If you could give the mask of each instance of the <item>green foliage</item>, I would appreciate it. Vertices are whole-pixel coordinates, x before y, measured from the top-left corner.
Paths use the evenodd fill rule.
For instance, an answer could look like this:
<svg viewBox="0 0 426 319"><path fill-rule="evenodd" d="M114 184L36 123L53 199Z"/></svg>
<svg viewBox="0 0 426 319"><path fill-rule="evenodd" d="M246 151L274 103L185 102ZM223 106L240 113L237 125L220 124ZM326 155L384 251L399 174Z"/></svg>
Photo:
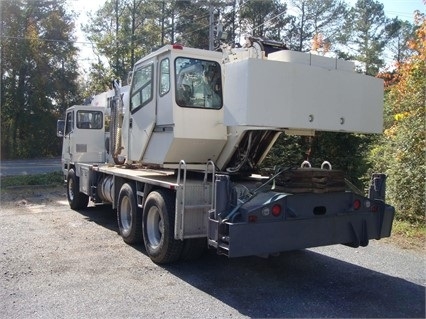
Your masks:
<svg viewBox="0 0 426 319"><path fill-rule="evenodd" d="M1 2L1 11L2 15L1 24L2 39L1 52L2 61L1 66L1 154L2 158L18 158L57 155L60 148L60 140L56 138L55 132L56 120L70 103L78 99L76 80L78 76L76 58L77 50L72 42L73 23L72 18L64 11L64 0L50 1L24 1L6 0Z"/></svg>
<svg viewBox="0 0 426 319"><path fill-rule="evenodd" d="M14 187L27 186L35 186L46 185L50 186L61 185L64 183L63 179L63 175L61 171L57 171L59 172L55 172L43 174L30 175L10 176L6 176L1 178L0 183L2 189Z"/></svg>
<svg viewBox="0 0 426 319"><path fill-rule="evenodd" d="M388 176L387 200L395 206L398 218L412 222L424 222L426 204L425 195L425 179L426 165L425 161L426 149L425 109L426 93L426 47L424 43L424 37L426 33L426 23L423 15L419 22L415 37L410 40L410 45L415 53L403 63L399 65L394 81L389 86L385 101L386 116L386 130L373 149L370 155L374 168L384 170Z"/></svg>
<svg viewBox="0 0 426 319"><path fill-rule="evenodd" d="M282 133L277 140L275 144L267 156L262 164L262 167L273 168L274 166L285 167L299 167L303 161L308 159L310 150L311 137L294 136L290 136Z"/></svg>

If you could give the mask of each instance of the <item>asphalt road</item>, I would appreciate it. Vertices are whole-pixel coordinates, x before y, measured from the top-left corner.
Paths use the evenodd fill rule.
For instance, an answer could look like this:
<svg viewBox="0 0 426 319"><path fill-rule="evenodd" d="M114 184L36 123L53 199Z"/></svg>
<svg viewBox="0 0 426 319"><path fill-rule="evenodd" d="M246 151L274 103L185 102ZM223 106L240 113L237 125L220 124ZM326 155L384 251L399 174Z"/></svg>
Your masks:
<svg viewBox="0 0 426 319"><path fill-rule="evenodd" d="M26 175L31 175L36 174L53 172L61 170L61 158L60 157L56 158L39 159L23 160L4 160L0 161L0 176Z"/></svg>
<svg viewBox="0 0 426 319"><path fill-rule="evenodd" d="M117 233L116 216L109 207L90 207L79 212L68 209L64 189L58 188L52 191L40 189L3 195L0 216L0 318L274 318L299 318L322 317L347 318L425 318L425 253L401 249L388 243L372 241L368 247L356 249L340 246L301 250L266 259L256 257L229 259L210 251L197 261L179 263L167 266L155 265L147 256L143 247L126 245Z"/></svg>

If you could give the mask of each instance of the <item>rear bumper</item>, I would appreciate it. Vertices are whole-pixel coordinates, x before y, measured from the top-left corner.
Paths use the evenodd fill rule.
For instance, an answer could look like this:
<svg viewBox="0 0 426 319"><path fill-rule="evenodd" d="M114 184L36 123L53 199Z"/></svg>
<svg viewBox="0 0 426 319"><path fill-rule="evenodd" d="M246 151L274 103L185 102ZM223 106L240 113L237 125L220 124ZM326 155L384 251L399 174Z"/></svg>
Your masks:
<svg viewBox="0 0 426 319"><path fill-rule="evenodd" d="M330 216L316 216L308 218L257 223L226 223L219 226L216 221L210 220L211 228L219 227L225 231L226 236L222 236L220 246L220 252L225 254L229 257L237 257L269 254L298 249L338 244L345 244L354 247L367 246L370 239L378 239L390 236L394 215L394 208L384 204L377 212L347 212Z"/></svg>

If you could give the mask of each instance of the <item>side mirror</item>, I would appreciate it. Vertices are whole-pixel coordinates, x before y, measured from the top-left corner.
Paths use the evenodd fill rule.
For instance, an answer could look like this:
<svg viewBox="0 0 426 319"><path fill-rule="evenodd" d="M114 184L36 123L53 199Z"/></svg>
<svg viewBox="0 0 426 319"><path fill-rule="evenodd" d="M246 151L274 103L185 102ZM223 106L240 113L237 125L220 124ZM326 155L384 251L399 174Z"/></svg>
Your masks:
<svg viewBox="0 0 426 319"><path fill-rule="evenodd" d="M58 120L57 123L57 131L56 133L57 137L64 137L64 133L65 121L63 120Z"/></svg>

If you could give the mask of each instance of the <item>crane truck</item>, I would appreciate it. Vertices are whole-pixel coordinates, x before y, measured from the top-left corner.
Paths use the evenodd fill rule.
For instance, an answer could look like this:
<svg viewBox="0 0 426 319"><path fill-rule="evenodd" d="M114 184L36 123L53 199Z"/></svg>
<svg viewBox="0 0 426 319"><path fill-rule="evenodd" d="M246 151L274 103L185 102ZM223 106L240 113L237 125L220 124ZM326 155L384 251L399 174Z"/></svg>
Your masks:
<svg viewBox="0 0 426 319"><path fill-rule="evenodd" d="M152 262L161 264L196 258L208 247L227 257L267 256L286 251L327 245L342 244L353 247L366 246L371 240L390 236L395 208L385 203L385 174L373 174L368 194L357 192L346 183L344 172L337 170L326 160L320 168L313 167L306 161L297 167L277 167L261 171L261 164L280 134L312 136L318 131L370 133L381 133L383 124L383 80L356 73L352 62L288 50L282 43L250 37L250 44L240 48L223 47L222 53L168 44L136 62L127 86L114 82L113 89L95 96L89 105L74 105L66 110L65 119L58 121L57 135L63 138L62 167L69 206L76 210L85 208L91 200L95 205L110 204L116 212L119 234L127 244L143 243Z"/></svg>

